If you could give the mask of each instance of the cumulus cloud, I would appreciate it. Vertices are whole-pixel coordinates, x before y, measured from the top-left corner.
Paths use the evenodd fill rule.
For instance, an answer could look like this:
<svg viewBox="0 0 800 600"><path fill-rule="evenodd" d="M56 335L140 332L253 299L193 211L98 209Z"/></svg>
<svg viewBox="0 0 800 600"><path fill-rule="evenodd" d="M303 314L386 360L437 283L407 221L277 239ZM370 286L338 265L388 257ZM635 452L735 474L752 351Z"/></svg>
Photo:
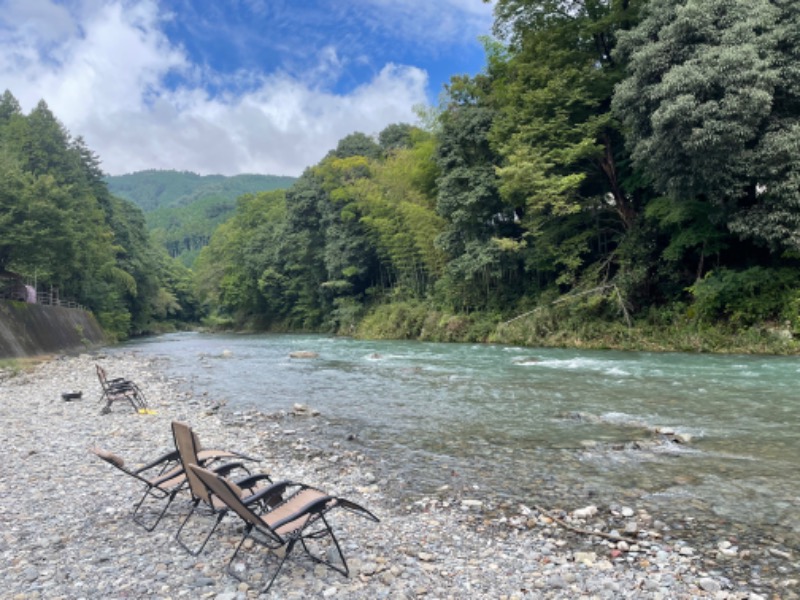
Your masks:
<svg viewBox="0 0 800 600"><path fill-rule="evenodd" d="M193 63L186 49L168 38L165 26L174 15L164 13L156 0L79 0L66 4L52 0L5 0L0 22L0 80L28 111L42 98L73 135L81 135L102 160L104 170L113 175L151 168L190 170L201 173L236 174L246 172L298 175L305 167L315 164L344 136L355 131L374 134L393 122L415 122L414 106L427 102L428 73L410 65L385 64L360 85L338 94L330 83L341 76L344 62L332 45L318 49L316 63L301 76L278 68L270 72L246 71L219 73L205 65ZM476 18L485 18L485 10L475 8L477 0L447 0L449 4L469 6ZM413 9L428 6L427 0L396 0L395 5ZM362 0L378 5L381 0Z"/></svg>

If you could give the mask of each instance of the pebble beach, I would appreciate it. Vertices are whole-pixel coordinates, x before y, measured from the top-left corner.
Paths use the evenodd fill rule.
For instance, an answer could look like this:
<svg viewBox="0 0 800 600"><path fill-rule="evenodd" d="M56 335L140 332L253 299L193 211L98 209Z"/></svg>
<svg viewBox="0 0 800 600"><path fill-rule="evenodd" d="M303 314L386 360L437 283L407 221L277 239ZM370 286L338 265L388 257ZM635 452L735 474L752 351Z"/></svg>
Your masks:
<svg viewBox="0 0 800 600"><path fill-rule="evenodd" d="M167 376L158 363L128 352L53 358L21 372L0 371L0 443L5 455L0 467L0 597L21 600L44 598L205 598L220 600L242 600L250 598L457 599L471 598L658 599L714 598L721 600L800 598L800 586L792 574L800 558L790 550L774 547L772 559L787 564L786 575L754 585L708 566L723 560L746 560L748 551L723 538L702 549L665 534L657 516L635 506L538 507L520 501L500 503L480 493L444 487L426 498L407 499L380 474L379 459L350 440L326 438L325 417L297 399L279 413L234 412L205 396L195 397ZM89 453L96 446L120 455L130 467L139 466L174 448L169 427L173 419L191 424L207 448L230 448L260 459L254 470L269 473L273 479L301 481L363 505L381 518L377 524L339 510L330 515L351 571L348 578L308 559L299 548L289 557L269 594L261 594L264 574L257 572L249 583L238 582L224 570L242 534L242 522L231 515L225 518L201 555L192 557L177 542L174 534L191 507L189 492L181 492L155 531L147 532L130 517L143 485ZM110 413L103 415L95 364L103 365L110 377L124 376L136 381L145 392L152 414L136 414L128 404L115 403ZM277 556L257 547L247 549L274 569ZM82 391L80 398L65 402L63 392ZM189 532L198 544L203 536L202 526Z"/></svg>

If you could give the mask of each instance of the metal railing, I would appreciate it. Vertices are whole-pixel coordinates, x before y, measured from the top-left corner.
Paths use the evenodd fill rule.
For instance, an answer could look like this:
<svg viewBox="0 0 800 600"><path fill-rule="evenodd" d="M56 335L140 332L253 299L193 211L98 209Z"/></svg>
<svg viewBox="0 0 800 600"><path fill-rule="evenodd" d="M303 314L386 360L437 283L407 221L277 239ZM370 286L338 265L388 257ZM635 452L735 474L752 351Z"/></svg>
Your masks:
<svg viewBox="0 0 800 600"><path fill-rule="evenodd" d="M78 303L71 300L65 300L58 297L58 295L46 292L37 292L37 304L43 305L56 306L67 308L73 308L87 311L86 307Z"/></svg>
<svg viewBox="0 0 800 600"><path fill-rule="evenodd" d="M78 309L88 311L86 307L76 302L59 298L57 294L46 292L38 292L36 295L36 304L48 306L57 306L65 308ZM0 300L11 300L21 302L28 301L22 297L20 293L0 289Z"/></svg>

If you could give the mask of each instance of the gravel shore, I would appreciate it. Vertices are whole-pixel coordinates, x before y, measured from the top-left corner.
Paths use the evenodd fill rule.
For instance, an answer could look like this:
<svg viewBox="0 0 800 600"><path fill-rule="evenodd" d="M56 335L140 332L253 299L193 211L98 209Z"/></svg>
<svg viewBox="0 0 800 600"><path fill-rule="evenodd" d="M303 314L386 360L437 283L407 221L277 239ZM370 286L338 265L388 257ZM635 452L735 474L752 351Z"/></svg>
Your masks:
<svg viewBox="0 0 800 600"><path fill-rule="evenodd" d="M347 440L325 439L324 416L287 405L285 413L230 412L209 398L192 398L160 370L158 364L129 353L52 359L20 374L0 373L0 444L6 457L0 464L0 597L17 599L50 598L210 598L229 600L259 597L258 587L240 583L225 573L225 566L241 536L241 522L227 516L201 556L192 557L174 540L177 526L190 507L188 494L180 495L156 530L149 533L131 521L131 510L141 493L141 485L87 452L96 445L122 456L130 464L142 464L172 448L170 421L190 422L207 447L230 448L262 459L259 468L276 478L301 481L362 504L382 519L378 525L341 511L333 512L333 522L351 569L349 579L311 561L298 549L287 561L269 596L277 598L452 598L721 599L798 598L796 580L788 579L769 591L748 589L748 582L730 580L706 568L704 550L661 537L657 518L634 506L586 507L571 513L557 513L522 504L498 506L489 498L443 487L436 495L412 501L403 498L381 478L375 460ZM126 376L139 382L156 414L136 415L128 405L115 404L110 414L102 415L94 363L102 364L111 376ZM618 522L618 529L591 536L575 530L594 530L595 520ZM723 539L715 552L736 557L739 549ZM81 400L62 401L62 392L83 391ZM785 561L799 560L788 552ZM190 532L200 540L203 532Z"/></svg>

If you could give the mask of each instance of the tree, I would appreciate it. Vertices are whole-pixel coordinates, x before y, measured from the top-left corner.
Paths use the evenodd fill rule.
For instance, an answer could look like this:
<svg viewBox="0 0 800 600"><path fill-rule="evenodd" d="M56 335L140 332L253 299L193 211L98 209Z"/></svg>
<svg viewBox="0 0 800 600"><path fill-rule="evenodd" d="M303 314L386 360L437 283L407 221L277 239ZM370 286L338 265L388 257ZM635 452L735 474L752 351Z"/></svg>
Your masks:
<svg viewBox="0 0 800 600"><path fill-rule="evenodd" d="M444 229L435 242L449 259L440 288L451 305L465 310L485 307L490 301L498 301L504 297L498 290L507 274L516 272L516 257L500 249L507 247L497 243L499 239L518 237L519 233L514 210L501 196L495 166L500 160L490 144L489 136L496 113L486 102L488 80L480 76L474 79L453 78L448 88L449 97L448 104L440 117L441 123L436 161L440 174L437 180L436 212L445 220Z"/></svg>
<svg viewBox="0 0 800 600"><path fill-rule="evenodd" d="M6 90L0 98L0 127L7 125L11 119L16 117L18 118L23 116L21 108L17 99L13 96L9 90Z"/></svg>
<svg viewBox="0 0 800 600"><path fill-rule="evenodd" d="M403 123L396 123L388 126L379 133L378 140L381 148L386 153L400 149L411 147L413 143L412 138L414 129L411 125Z"/></svg>
<svg viewBox="0 0 800 600"><path fill-rule="evenodd" d="M371 138L365 134L360 132L355 132L343 138L337 143L337 148L329 153L329 155L338 158L343 159L355 156L363 156L372 159L378 159L381 155L381 147Z"/></svg>
<svg viewBox="0 0 800 600"><path fill-rule="evenodd" d="M155 297L163 296L154 253L150 245L141 212L135 207L110 195L103 179L99 157L91 151L80 137L73 139L42 101L28 116L23 115L12 95L7 91L0 100L0 270L12 270L36 281L41 285L58 289L60 297L78 301L95 312L101 324L111 335L122 337L147 328L152 320Z"/></svg>
<svg viewBox="0 0 800 600"><path fill-rule="evenodd" d="M638 207L636 188L626 189L626 174L621 135L609 110L614 85L622 78L622 70L613 55L618 34L635 22L641 1L575 0L499 0L495 7L495 34L508 41L508 47L487 41L488 72L492 80L492 101L498 112L491 135L494 146L505 161L498 171L502 193L508 201L525 208L533 219L538 215L563 215L583 209L587 203L616 212L623 227L628 230L635 225Z"/></svg>
<svg viewBox="0 0 800 600"><path fill-rule="evenodd" d="M628 63L628 75L615 91L614 108L625 126L627 142L636 166L642 169L658 190L677 203L698 200L712 204L714 217L744 238L765 241L775 246L800 250L800 165L796 159L800 144L800 71L797 66L800 55L800 9L795 2L762 0L667 0L650 4L646 16L636 28L621 37L618 58Z"/></svg>

